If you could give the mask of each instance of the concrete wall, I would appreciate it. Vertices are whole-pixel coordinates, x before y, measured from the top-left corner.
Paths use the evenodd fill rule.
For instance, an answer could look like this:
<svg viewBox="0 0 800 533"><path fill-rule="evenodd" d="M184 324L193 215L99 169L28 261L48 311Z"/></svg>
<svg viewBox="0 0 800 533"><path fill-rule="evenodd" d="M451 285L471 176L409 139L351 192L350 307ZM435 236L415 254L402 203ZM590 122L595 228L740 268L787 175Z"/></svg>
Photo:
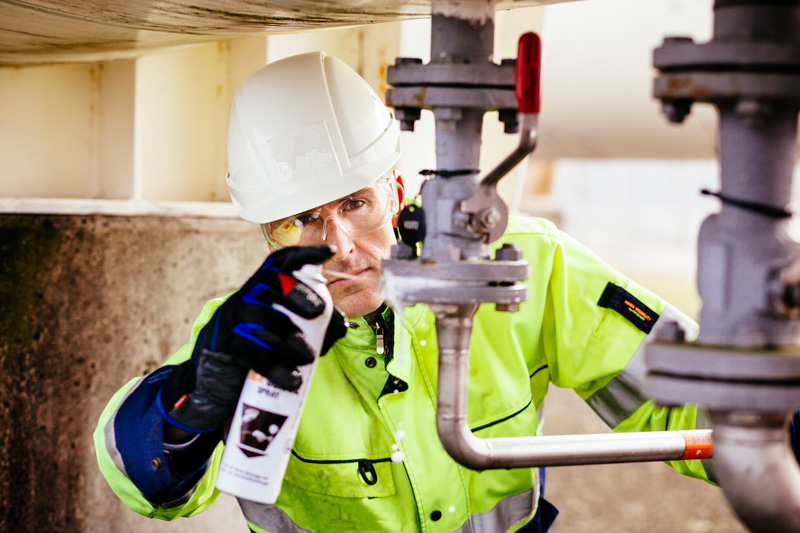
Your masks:
<svg viewBox="0 0 800 533"><path fill-rule="evenodd" d="M0 531L164 531L162 523L147 520L127 510L109 489L96 467L91 436L102 408L114 392L132 377L151 372L188 338L191 324L205 301L233 290L263 261L267 248L257 226L237 220L181 217L146 217L9 215L0 217L0 360L3 369L0 385ZM235 506L222 506L214 513L169 531L219 531L219 521L243 522Z"/></svg>

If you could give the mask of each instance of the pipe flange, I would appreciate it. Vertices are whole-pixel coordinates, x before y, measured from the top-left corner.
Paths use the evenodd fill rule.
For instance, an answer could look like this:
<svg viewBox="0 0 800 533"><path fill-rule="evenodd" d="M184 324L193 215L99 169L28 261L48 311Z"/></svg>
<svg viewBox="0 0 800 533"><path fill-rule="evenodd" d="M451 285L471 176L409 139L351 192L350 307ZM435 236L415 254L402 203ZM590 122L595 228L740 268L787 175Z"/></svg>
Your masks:
<svg viewBox="0 0 800 533"><path fill-rule="evenodd" d="M655 79L653 93L654 97L667 101L673 100L695 102L708 102L713 103L724 100L747 99L800 100L800 75L794 74L767 73L717 72L683 72L662 74Z"/></svg>
<svg viewBox="0 0 800 533"><path fill-rule="evenodd" d="M392 301L421 303L426 304L471 304L492 303L507 306L515 306L527 300L528 289L526 285L493 286L482 284L467 284L463 282L447 282L439 280L404 278L399 288L390 292L396 294L387 294L385 289L383 294L386 299ZM388 286L384 283L384 288Z"/></svg>
<svg viewBox="0 0 800 533"><path fill-rule="evenodd" d="M515 64L514 60L505 60L499 65L491 62L475 63L434 63L422 64L406 58L398 58L396 64L387 68L387 83L396 87L415 86L451 86L474 87L494 87L514 89L514 78Z"/></svg>
<svg viewBox="0 0 800 533"><path fill-rule="evenodd" d="M693 379L704 379L734 381L800 382L800 348L781 350L734 350L717 347L683 343L656 341L646 347L646 359L649 372L667 375L687 377Z"/></svg>
<svg viewBox="0 0 800 533"><path fill-rule="evenodd" d="M517 109L517 103L513 88L507 89L496 88L417 86L411 87L398 87L387 90L386 95L387 105L397 108L427 109L443 107L480 109L484 110Z"/></svg>
<svg viewBox="0 0 800 533"><path fill-rule="evenodd" d="M523 260L468 260L457 262L433 262L418 260L385 259L383 263L382 294L386 300L400 302L416 302L428 304L465 304L496 303L511 309L527 299L528 290L527 285L515 283L527 279L529 264Z"/></svg>
<svg viewBox="0 0 800 533"><path fill-rule="evenodd" d="M434 262L419 260L407 260L383 259L383 271L399 277L420 278L435 280L464 282L499 283L512 283L528 279L529 269L529 263L524 260L468 260L456 262Z"/></svg>
<svg viewBox="0 0 800 533"><path fill-rule="evenodd" d="M645 390L648 397L653 399L658 405L675 406L690 403L697 403L710 410L744 410L764 412L769 411L792 411L800 405L800 383L756 383L715 381L663 375L648 375L645 381Z"/></svg>
<svg viewBox="0 0 800 533"><path fill-rule="evenodd" d="M656 341L646 347L646 357L648 372L645 382L646 393L658 403L664 405L680 405L688 402L700 404L709 409L748 409L758 411L775 411L796 409L800 404L800 350L769 351L749 350L726 350L722 348L681 343Z"/></svg>

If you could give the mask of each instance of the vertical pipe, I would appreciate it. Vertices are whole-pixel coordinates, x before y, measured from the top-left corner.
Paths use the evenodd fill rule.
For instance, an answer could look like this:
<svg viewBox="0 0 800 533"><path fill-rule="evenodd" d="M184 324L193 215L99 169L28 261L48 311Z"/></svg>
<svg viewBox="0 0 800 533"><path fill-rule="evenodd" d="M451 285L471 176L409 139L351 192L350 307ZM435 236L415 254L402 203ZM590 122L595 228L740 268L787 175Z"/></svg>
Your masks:
<svg viewBox="0 0 800 533"><path fill-rule="evenodd" d="M495 7L493 0L432 0L431 62L463 63L493 61Z"/></svg>
<svg viewBox="0 0 800 533"><path fill-rule="evenodd" d="M720 132L721 192L730 196L777 207L785 207L790 199L792 177L796 158L795 154L798 106L755 100L742 100L733 108L720 108ZM735 226L759 226L771 221L760 215L723 204L721 217Z"/></svg>
<svg viewBox="0 0 800 533"><path fill-rule="evenodd" d="M422 255L423 259L447 262L470 258L488 259L489 253L480 236L466 229L464 217L460 210L460 203L477 189L483 115L485 110L462 106L455 96L451 106L434 107L437 170L441 175L422 185L422 200L426 210L427 237ZM431 62L446 64L480 64L492 61L493 50L495 6L493 0L433 0L432 5L431 50Z"/></svg>
<svg viewBox="0 0 800 533"><path fill-rule="evenodd" d="M763 40L768 36L768 40L779 41L798 41L800 37L800 14L796 9L800 4L800 0L749 0L749 3L742 0L716 0L714 7L714 40L748 42L756 39Z"/></svg>
<svg viewBox="0 0 800 533"><path fill-rule="evenodd" d="M487 451L468 429L467 414L469 355L469 348L473 317L478 305L465 305L431 306L436 316L436 327L439 350L439 374L437 396L437 429L445 449L463 465L475 468L483 466L481 460L486 458Z"/></svg>
<svg viewBox="0 0 800 533"><path fill-rule="evenodd" d="M725 200L730 199L781 209L789 203L796 153L798 104L790 99L757 98L743 91L739 101L720 100L719 150L722 209L704 221L698 238L698 288L703 302L698 342L731 347L771 348L800 345L800 329L797 322L777 315L769 302L771 276L776 268L784 266L797 252L797 244L786 236L783 219ZM747 526L757 532L800 532L800 469L789 445L787 426L790 413L720 410L710 411L714 432L714 467L715 475L733 509ZM797 46L800 27L800 2L793 0L760 3L737 0L717 0L715 6L714 39L719 44L730 42L741 44L770 41ZM753 68L758 67L759 60L753 59Z"/></svg>
<svg viewBox="0 0 800 533"><path fill-rule="evenodd" d="M736 104L720 105L720 156L722 206L719 212L708 217L702 225L698 241L698 290L703 302L700 318L701 327L698 341L703 343L754 348L772 345L784 346L800 344L800 330L794 321L777 320L769 314L770 272L779 264L791 256L797 245L786 236L785 220L726 202L724 198L736 199L779 209L785 208L790 198L794 165L798 107L793 104L755 100L742 100Z"/></svg>
<svg viewBox="0 0 800 533"><path fill-rule="evenodd" d="M431 63L458 64L466 63L477 64L491 62L493 57L494 23L495 13L493 0L469 0L456 2L451 0L433 0L432 5L431 48ZM435 107L434 112L436 120L436 147L437 169L442 170L478 169L484 109L461 108L458 101L454 101L452 107Z"/></svg>

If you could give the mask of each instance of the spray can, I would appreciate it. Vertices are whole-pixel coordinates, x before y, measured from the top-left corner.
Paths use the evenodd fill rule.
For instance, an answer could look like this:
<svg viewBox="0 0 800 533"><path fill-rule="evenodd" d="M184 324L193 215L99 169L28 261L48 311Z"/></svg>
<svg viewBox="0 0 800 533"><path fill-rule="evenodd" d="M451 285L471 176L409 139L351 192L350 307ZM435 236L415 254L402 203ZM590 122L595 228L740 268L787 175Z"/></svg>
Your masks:
<svg viewBox="0 0 800 533"><path fill-rule="evenodd" d="M275 503L278 497L300 421L303 406L317 360L310 364L298 368L302 376L302 383L298 391L288 391L275 386L266 378L251 370L245 381L229 432L216 480L216 488L237 497L260 503ZM304 319L278 305L274 307L287 315L304 334L309 345L319 354L333 309L332 302L318 265L307 265L294 273L295 277L307 285L325 301L325 310L318 318Z"/></svg>

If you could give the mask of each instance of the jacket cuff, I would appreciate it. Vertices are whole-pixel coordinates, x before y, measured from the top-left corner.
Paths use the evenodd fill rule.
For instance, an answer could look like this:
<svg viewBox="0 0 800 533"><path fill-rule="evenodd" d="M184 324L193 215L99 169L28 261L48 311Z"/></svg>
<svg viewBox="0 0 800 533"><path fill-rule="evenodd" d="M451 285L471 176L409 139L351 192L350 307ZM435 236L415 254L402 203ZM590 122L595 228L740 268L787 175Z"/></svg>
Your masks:
<svg viewBox="0 0 800 533"><path fill-rule="evenodd" d="M158 398L165 381L175 367L170 365L160 368L143 379L128 395L118 409L112 421L116 447L123 464L125 473L152 506L165 508L177 506L188 500L197 484L204 475L209 459L222 435L220 431L200 435L192 445L179 452L164 453L163 436L164 419L159 409Z"/></svg>

